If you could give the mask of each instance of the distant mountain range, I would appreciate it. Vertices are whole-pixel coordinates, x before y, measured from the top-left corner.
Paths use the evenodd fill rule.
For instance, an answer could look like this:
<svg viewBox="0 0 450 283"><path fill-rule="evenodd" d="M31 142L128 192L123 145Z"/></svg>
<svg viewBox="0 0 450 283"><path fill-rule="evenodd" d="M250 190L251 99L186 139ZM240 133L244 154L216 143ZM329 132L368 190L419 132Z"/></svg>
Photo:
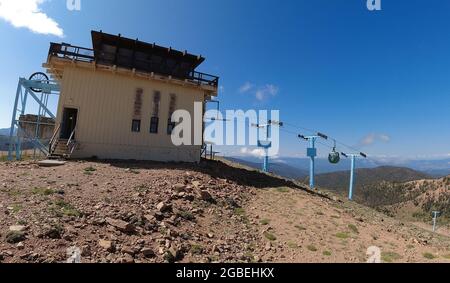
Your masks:
<svg viewBox="0 0 450 283"><path fill-rule="evenodd" d="M355 201L361 204L371 207L388 215L410 221L421 221L430 223L432 212L436 211L440 212L440 224L450 223L450 176L438 179L426 179L400 183L383 181L377 184L365 185L357 187L355 191Z"/></svg>
<svg viewBox="0 0 450 283"><path fill-rule="evenodd" d="M387 160L359 159L357 161L357 168L362 169L368 169L388 166L393 167L410 168L413 170L418 171L437 178L444 177L450 174L450 158L442 158L444 159L432 160L423 160L391 159ZM306 158L297 158L284 157L271 160L271 167L275 166L272 172L284 177L288 177L297 175L300 177L308 176L310 160ZM350 160L346 159L342 159L340 163L335 165L329 163L327 159L318 158L316 161L316 170L317 174L323 174L344 171L348 171L350 168ZM249 167L260 169L263 160L255 157L227 157L227 159L233 159L241 161L241 163L248 163L253 165ZM283 173L283 168L286 168L286 174ZM298 173L293 172L298 169Z"/></svg>
<svg viewBox="0 0 450 283"><path fill-rule="evenodd" d="M402 183L412 181L424 179L432 179L432 176L426 174L412 169L399 167L381 166L383 167L361 169L357 169L355 173L355 187L359 187L376 185L382 182ZM316 175L316 182L317 186L339 192L347 192L349 187L350 179L350 171L341 171L337 172ZM304 181L307 182L309 177Z"/></svg>
<svg viewBox="0 0 450 283"><path fill-rule="evenodd" d="M368 188L371 190L370 194L365 194L369 197L364 197L361 201L368 205L375 207L379 210L397 217L409 219L413 219L426 221L430 221L432 212L436 211L440 212L441 222L450 223L450 175L441 179L427 180L420 180L398 184L386 182L381 184L376 187ZM385 195L389 196L384 203L379 203Z"/></svg>
<svg viewBox="0 0 450 283"><path fill-rule="evenodd" d="M423 170L421 171L399 166L376 166L361 159L358 165L361 167L356 170L354 200L359 203L371 207L389 215L402 219L429 222L432 211L441 211L442 223L450 223L450 160L426 161L412 161L407 164ZM320 188L333 191L347 198L350 175L349 170L337 170L349 166L345 160L338 166L329 166L326 160L318 160L318 170L327 173L316 174L316 183ZM272 160L270 166L271 172L286 178L296 179L308 183L309 176L308 172L309 160L305 159L284 158ZM226 158L232 161L256 169L260 169L262 160L256 159ZM435 177L438 171L443 177L439 178ZM360 168L367 165L368 168Z"/></svg>

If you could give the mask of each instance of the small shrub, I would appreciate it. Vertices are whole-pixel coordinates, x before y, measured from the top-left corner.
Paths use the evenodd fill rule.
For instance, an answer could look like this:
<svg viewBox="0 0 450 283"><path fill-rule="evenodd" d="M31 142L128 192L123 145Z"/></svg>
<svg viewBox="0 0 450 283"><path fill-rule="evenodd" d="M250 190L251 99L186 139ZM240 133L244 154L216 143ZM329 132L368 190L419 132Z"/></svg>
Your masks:
<svg viewBox="0 0 450 283"><path fill-rule="evenodd" d="M15 244L21 242L25 240L25 234L22 232L14 231L10 231L6 236L6 241L11 244Z"/></svg>
<svg viewBox="0 0 450 283"><path fill-rule="evenodd" d="M264 235L269 241L276 241L277 239L277 237L273 234L269 232L265 232Z"/></svg>
<svg viewBox="0 0 450 283"><path fill-rule="evenodd" d="M59 217L63 216L74 217L81 217L82 213L75 208L75 207L68 203L62 200L57 200L50 209L52 211Z"/></svg>
<svg viewBox="0 0 450 283"><path fill-rule="evenodd" d="M16 189L12 189L10 190L6 190L7 193L9 197L16 197L21 195L23 193L20 190Z"/></svg>
<svg viewBox="0 0 450 283"><path fill-rule="evenodd" d="M23 208L24 207L20 204L16 204L18 203L12 205L12 212L15 213L16 213L20 212Z"/></svg>
<svg viewBox="0 0 450 283"><path fill-rule="evenodd" d="M340 232L342 233L337 233L335 236L340 239L348 239L349 237L348 233Z"/></svg>
<svg viewBox="0 0 450 283"><path fill-rule="evenodd" d="M292 242L288 242L287 244L289 248L293 249L297 249L299 247L296 243Z"/></svg>
<svg viewBox="0 0 450 283"><path fill-rule="evenodd" d="M316 252L319 250L313 245L309 245L308 244L307 249L312 252Z"/></svg>
<svg viewBox="0 0 450 283"><path fill-rule="evenodd" d="M424 253L423 256L425 258L431 260L435 259L436 257L434 254L430 253L426 252L428 253Z"/></svg>
<svg viewBox="0 0 450 283"><path fill-rule="evenodd" d="M402 259L402 256L394 252L383 252L382 255L382 261L387 263L391 263L398 260Z"/></svg>
<svg viewBox="0 0 450 283"><path fill-rule="evenodd" d="M177 215L182 218L189 221L194 221L196 219L194 215L191 213L187 211L181 210L177 212Z"/></svg>
<svg viewBox="0 0 450 283"><path fill-rule="evenodd" d="M91 166L86 168L85 167L84 172L92 172L90 173L97 171L97 169Z"/></svg>
<svg viewBox="0 0 450 283"><path fill-rule="evenodd" d="M55 192L55 191L49 188L40 188L36 187L32 190L32 194L36 195L47 196L53 195Z"/></svg>
<svg viewBox="0 0 450 283"><path fill-rule="evenodd" d="M282 193L286 193L290 192L290 188L286 187L281 187L276 189L278 193L279 192Z"/></svg>
<svg viewBox="0 0 450 283"><path fill-rule="evenodd" d="M325 256L332 256L332 253L329 251L324 251L323 254Z"/></svg>
<svg viewBox="0 0 450 283"><path fill-rule="evenodd" d="M203 253L203 247L199 245L195 244L191 246L190 252L195 255L199 255Z"/></svg>
<svg viewBox="0 0 450 283"><path fill-rule="evenodd" d="M353 233L358 234L359 234L359 233L358 229L355 225L351 224L349 225L348 226L348 227Z"/></svg>
<svg viewBox="0 0 450 283"><path fill-rule="evenodd" d="M294 227L301 231L305 231L308 230L304 227L300 225L297 225Z"/></svg>
<svg viewBox="0 0 450 283"><path fill-rule="evenodd" d="M260 221L260 224L265 226L270 224L270 220L268 219L264 219Z"/></svg>
<svg viewBox="0 0 450 283"><path fill-rule="evenodd" d="M64 232L64 229L62 225L58 224L54 224L49 227L46 230L44 234L45 234L45 236L51 239L60 239Z"/></svg>
<svg viewBox="0 0 450 283"><path fill-rule="evenodd" d="M245 213L245 209L241 208L236 208L234 211L234 213L237 215L241 215L239 216L245 215L246 211Z"/></svg>

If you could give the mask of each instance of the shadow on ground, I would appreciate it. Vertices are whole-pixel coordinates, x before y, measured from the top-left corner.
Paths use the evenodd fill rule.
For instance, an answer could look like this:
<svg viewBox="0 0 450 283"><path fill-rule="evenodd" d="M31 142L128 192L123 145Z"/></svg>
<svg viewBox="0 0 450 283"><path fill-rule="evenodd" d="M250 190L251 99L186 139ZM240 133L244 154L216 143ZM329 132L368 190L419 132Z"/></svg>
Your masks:
<svg viewBox="0 0 450 283"><path fill-rule="evenodd" d="M280 177L264 173L256 170L236 167L221 161L202 160L199 164L183 163L166 163L146 161L134 161L112 160L88 160L88 161L106 164L119 168L124 169L128 168L137 170L142 169L150 170L153 169L166 169L194 171L200 173L207 174L216 179L227 179L239 185L257 188L259 189L287 187L304 191L314 195L320 195L315 192L310 190L305 186L303 186L291 180L284 179Z"/></svg>

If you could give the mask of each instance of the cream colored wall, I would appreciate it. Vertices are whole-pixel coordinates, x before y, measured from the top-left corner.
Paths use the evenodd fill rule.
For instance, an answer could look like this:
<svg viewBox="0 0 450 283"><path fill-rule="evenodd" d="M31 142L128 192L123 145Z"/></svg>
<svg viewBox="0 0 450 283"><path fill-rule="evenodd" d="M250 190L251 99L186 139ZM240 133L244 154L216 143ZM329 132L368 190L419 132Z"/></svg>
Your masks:
<svg viewBox="0 0 450 283"><path fill-rule="evenodd" d="M79 158L88 158L94 156L103 159L123 159L198 162L200 158L201 146L191 146L175 147L172 143L171 138L167 133L167 122L169 118L169 110L170 94L173 93L177 95L176 109L183 109L194 113L194 102L203 102L204 94L202 90L192 87L185 87L173 84L121 75L110 72L104 72L67 66L64 71L61 93L58 109L57 121L61 123L63 108L74 108L78 109L76 140L79 145L72 157ZM137 88L143 88L143 97L141 127L141 133L135 133L131 131L134 109L135 96ZM159 116L159 129L157 134L150 134L150 124L153 108L153 97L154 91L160 91L161 97Z"/></svg>

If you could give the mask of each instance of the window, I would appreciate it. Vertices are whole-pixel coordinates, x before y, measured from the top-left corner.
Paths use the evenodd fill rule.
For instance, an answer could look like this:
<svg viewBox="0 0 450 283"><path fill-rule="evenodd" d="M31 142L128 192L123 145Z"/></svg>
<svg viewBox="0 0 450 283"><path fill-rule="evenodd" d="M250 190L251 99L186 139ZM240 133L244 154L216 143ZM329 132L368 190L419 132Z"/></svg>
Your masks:
<svg viewBox="0 0 450 283"><path fill-rule="evenodd" d="M159 133L158 132L159 118L157 117L153 117L151 118L150 133L155 134Z"/></svg>
<svg viewBox="0 0 450 283"><path fill-rule="evenodd" d="M171 121L173 120L170 117L168 120L167 134L170 135L172 135L172 133L176 125L176 123Z"/></svg>
<svg viewBox="0 0 450 283"><path fill-rule="evenodd" d="M135 95L134 110L134 117L139 119L141 116L142 107L143 95L143 89L139 88L136 91Z"/></svg>
<svg viewBox="0 0 450 283"><path fill-rule="evenodd" d="M141 120L133 120L132 123L132 132L138 132L136 133L140 132L141 126Z"/></svg>
<svg viewBox="0 0 450 283"><path fill-rule="evenodd" d="M153 114L151 119L150 128L150 133L155 134L159 133L158 132L159 120L159 112L160 106L161 94L159 91L155 91L154 93L153 100Z"/></svg>
<svg viewBox="0 0 450 283"><path fill-rule="evenodd" d="M141 130L141 119L142 107L143 93L143 89L139 88L137 88L135 93L133 109L132 124L131 131L135 133L139 133Z"/></svg>
<svg viewBox="0 0 450 283"><path fill-rule="evenodd" d="M176 123L172 122L172 116L175 111L176 107L176 96L175 94L171 94L170 96L169 111L169 116L167 129L167 133L168 135L172 135L172 133L176 125Z"/></svg>

